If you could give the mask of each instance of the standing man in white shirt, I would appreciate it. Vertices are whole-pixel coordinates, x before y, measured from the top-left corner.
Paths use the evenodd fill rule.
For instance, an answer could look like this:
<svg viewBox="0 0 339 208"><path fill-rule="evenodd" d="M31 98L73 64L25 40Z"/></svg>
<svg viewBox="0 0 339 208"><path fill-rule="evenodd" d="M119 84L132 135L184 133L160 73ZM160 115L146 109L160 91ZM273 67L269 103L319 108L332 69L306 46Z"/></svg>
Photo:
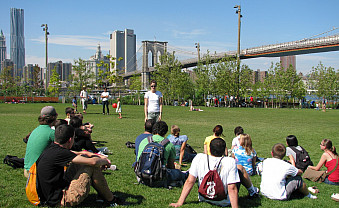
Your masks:
<svg viewBox="0 0 339 208"><path fill-rule="evenodd" d="M103 91L101 95L102 100L103 110L103 115L105 115L105 105L107 110L107 115L109 115L109 105L108 107L109 103L108 99L109 97L109 91L108 93L106 86L104 89L104 93Z"/></svg>
<svg viewBox="0 0 339 208"><path fill-rule="evenodd" d="M152 119L156 121L156 122L161 120L162 116L162 112L163 96L161 92L156 90L157 84L158 83L154 80L152 80L150 86L151 86L151 90L146 93L144 99L144 105L145 121L148 119Z"/></svg>
<svg viewBox="0 0 339 208"><path fill-rule="evenodd" d="M86 90L86 86L83 86L83 89L80 93L81 102L83 107L83 113L86 113L88 101L88 94Z"/></svg>

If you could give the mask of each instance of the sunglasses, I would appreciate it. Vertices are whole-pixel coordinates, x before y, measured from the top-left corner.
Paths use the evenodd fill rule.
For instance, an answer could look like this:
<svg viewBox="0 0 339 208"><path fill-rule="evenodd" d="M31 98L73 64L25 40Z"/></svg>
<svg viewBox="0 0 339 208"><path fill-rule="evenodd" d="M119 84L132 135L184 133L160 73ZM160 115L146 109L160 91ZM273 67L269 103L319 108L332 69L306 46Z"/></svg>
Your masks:
<svg viewBox="0 0 339 208"><path fill-rule="evenodd" d="M155 85L151 85L152 88L157 86Z"/></svg>

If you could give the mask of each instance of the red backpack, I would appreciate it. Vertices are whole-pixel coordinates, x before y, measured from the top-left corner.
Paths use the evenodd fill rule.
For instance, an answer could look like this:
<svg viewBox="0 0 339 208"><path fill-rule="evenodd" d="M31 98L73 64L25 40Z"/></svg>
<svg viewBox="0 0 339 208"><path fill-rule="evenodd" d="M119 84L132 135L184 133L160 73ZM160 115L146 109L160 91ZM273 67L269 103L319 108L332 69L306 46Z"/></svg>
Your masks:
<svg viewBox="0 0 339 208"><path fill-rule="evenodd" d="M221 179L218 172L217 171L223 158L224 157L221 158L219 162L213 170L210 170L209 163L209 157L207 154L207 159L209 172L205 175L202 182L199 187L198 191L200 195L201 195L206 199L215 201L219 201L223 200L227 198L226 195L222 180Z"/></svg>

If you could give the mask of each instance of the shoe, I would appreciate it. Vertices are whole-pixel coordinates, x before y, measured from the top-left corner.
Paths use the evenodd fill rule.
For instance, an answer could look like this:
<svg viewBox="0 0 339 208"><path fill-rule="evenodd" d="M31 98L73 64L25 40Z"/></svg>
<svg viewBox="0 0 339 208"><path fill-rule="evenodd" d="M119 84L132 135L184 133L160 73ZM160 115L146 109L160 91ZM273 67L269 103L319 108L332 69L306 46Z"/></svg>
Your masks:
<svg viewBox="0 0 339 208"><path fill-rule="evenodd" d="M114 195L114 197L112 201L106 201L107 206L112 207L116 207L123 204L123 201L118 197Z"/></svg>
<svg viewBox="0 0 339 208"><path fill-rule="evenodd" d="M105 154L101 151L100 150L97 154L107 157L109 156Z"/></svg>
<svg viewBox="0 0 339 208"><path fill-rule="evenodd" d="M334 193L331 195L331 199L337 202L339 202L339 193Z"/></svg>
<svg viewBox="0 0 339 208"><path fill-rule="evenodd" d="M254 189L255 190L250 192L248 197L251 199L251 198L255 198L259 197L259 190L260 192L259 188L255 187L253 187Z"/></svg>
<svg viewBox="0 0 339 208"><path fill-rule="evenodd" d="M305 197L307 197L311 199L317 199L317 196L313 195L310 193Z"/></svg>
<svg viewBox="0 0 339 208"><path fill-rule="evenodd" d="M102 114L105 115L105 113Z"/></svg>
<svg viewBox="0 0 339 208"><path fill-rule="evenodd" d="M318 190L316 186L312 186L314 187L308 187L309 192L313 193L314 194L319 193L319 188Z"/></svg>
<svg viewBox="0 0 339 208"><path fill-rule="evenodd" d="M112 170L113 171L117 170L117 166L116 165L112 165L106 170Z"/></svg>

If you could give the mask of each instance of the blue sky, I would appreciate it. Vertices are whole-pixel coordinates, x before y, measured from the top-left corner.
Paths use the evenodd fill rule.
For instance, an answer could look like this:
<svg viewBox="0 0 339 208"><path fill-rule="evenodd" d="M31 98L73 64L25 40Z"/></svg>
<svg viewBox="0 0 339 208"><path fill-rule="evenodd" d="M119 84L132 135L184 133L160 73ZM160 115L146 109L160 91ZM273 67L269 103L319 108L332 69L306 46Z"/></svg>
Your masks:
<svg viewBox="0 0 339 208"><path fill-rule="evenodd" d="M100 44L104 54L108 54L109 48L109 34L115 30L134 29L137 39L137 48L141 47L141 41L150 40L167 41L170 48L176 48L186 51L196 52L195 43L200 42L202 54L208 50L214 52L235 51L237 47L237 34L238 20L233 7L238 4L242 7L241 49L249 48L264 45L298 40L319 34L339 26L339 0L320 1L316 0L286 0L282 1L266 0L211 0L207 1L197 0L175 0L169 1L141 0L130 0L126 1L106 0L91 1L87 0L2 0L0 10L0 26L6 37L7 55L10 51L10 8L23 8L25 13L25 34L26 64L38 64L44 68L45 62L44 32L42 31L41 24L48 24L50 34L49 39L49 62L60 60L73 63L74 59L87 59L95 53L98 44ZM326 66L330 66L339 69L339 52L328 52L297 56L297 70L306 73L321 62ZM279 58L259 58L242 61L252 69L267 70L272 62L278 62ZM339 29L327 34L329 35L339 33Z"/></svg>

